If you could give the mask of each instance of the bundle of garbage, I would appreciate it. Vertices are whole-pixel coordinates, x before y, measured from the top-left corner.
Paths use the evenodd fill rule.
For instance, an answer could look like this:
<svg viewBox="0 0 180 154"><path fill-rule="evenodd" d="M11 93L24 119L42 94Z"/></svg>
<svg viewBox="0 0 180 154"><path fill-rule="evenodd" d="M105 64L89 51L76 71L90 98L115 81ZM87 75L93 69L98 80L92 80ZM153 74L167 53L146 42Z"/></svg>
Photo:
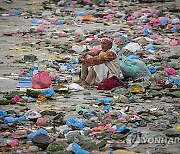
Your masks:
<svg viewBox="0 0 180 154"><path fill-rule="evenodd" d="M140 78L149 79L151 76L151 74L149 70L146 66L146 65L143 61L136 59L131 59L127 57L124 55L122 55L121 58L122 58L120 62L120 68L122 72L123 76L125 79L129 78L136 79Z"/></svg>

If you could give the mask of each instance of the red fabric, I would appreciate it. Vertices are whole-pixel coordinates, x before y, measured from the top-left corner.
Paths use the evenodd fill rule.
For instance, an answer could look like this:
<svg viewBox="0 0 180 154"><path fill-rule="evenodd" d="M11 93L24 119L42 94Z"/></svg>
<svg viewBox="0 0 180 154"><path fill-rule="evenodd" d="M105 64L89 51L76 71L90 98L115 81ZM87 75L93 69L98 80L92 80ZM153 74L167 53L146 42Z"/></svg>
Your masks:
<svg viewBox="0 0 180 154"><path fill-rule="evenodd" d="M35 75L33 76L32 81L32 88L36 89L40 89L49 88L51 84L52 84L51 79L48 73L49 72L41 71L39 72Z"/></svg>
<svg viewBox="0 0 180 154"><path fill-rule="evenodd" d="M119 80L117 77L114 76L110 78L106 78L103 83L98 85L97 90L110 90L116 87L121 87L119 86L127 88L128 87L127 83L125 83Z"/></svg>

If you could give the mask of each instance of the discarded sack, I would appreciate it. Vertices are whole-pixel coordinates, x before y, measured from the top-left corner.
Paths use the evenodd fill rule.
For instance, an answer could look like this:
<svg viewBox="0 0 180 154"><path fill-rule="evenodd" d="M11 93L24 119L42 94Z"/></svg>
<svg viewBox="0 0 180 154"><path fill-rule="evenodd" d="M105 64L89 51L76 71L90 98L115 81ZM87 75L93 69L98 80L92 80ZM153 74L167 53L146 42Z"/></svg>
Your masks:
<svg viewBox="0 0 180 154"><path fill-rule="evenodd" d="M51 79L48 73L49 72L41 71L39 72L35 75L33 76L32 81L32 88L36 89L40 89L49 88L51 84L52 84Z"/></svg>
<svg viewBox="0 0 180 154"><path fill-rule="evenodd" d="M126 78L130 78L134 79L141 78L149 79L151 77L151 73L150 72L146 66L146 65L143 61L136 59L130 59L127 57L126 56L122 55L122 59L120 63L120 68L125 79Z"/></svg>

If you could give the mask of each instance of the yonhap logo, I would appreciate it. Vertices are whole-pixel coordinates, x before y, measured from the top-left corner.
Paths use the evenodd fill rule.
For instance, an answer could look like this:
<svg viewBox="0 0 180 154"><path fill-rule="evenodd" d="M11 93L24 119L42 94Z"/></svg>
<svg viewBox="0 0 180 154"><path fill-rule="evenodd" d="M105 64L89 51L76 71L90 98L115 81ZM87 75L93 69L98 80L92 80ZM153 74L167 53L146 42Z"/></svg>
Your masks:
<svg viewBox="0 0 180 154"><path fill-rule="evenodd" d="M141 134L139 133L132 133L134 134L129 134L126 139L126 142L129 147L133 148L138 146L141 142Z"/></svg>
<svg viewBox="0 0 180 154"><path fill-rule="evenodd" d="M136 147L140 144L173 144L179 142L180 142L180 137L168 137L170 138L163 136L157 136L151 137L145 136L140 133L135 133L133 134L129 134L126 139L126 142L128 146L132 148Z"/></svg>

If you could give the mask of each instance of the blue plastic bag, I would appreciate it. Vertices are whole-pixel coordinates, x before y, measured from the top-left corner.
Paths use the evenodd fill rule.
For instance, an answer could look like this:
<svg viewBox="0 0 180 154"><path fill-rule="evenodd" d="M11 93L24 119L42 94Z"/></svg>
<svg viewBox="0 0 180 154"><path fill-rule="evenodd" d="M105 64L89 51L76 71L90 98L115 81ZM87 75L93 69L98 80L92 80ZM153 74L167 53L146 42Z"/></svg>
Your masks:
<svg viewBox="0 0 180 154"><path fill-rule="evenodd" d="M123 125L117 129L116 132L121 132L119 133L126 131L124 130L129 130L127 126L125 125Z"/></svg>
<svg viewBox="0 0 180 154"><path fill-rule="evenodd" d="M156 72L156 67L151 65L151 66L148 67L148 68L152 75L153 74Z"/></svg>
<svg viewBox="0 0 180 154"><path fill-rule="evenodd" d="M138 59L138 56L134 55L131 55L127 57L130 59Z"/></svg>
<svg viewBox="0 0 180 154"><path fill-rule="evenodd" d="M155 50L155 47L151 44L149 44L146 49L147 50Z"/></svg>
<svg viewBox="0 0 180 154"><path fill-rule="evenodd" d="M160 23L162 25L167 25L168 22L165 20L161 20Z"/></svg>
<svg viewBox="0 0 180 154"><path fill-rule="evenodd" d="M113 150L111 149L109 153L110 154L115 154Z"/></svg>
<svg viewBox="0 0 180 154"><path fill-rule="evenodd" d="M19 15L21 13L17 10L12 10L11 12L10 10L10 15Z"/></svg>
<svg viewBox="0 0 180 154"><path fill-rule="evenodd" d="M31 88L32 86L31 78L20 78L18 84L17 82L16 88Z"/></svg>
<svg viewBox="0 0 180 154"><path fill-rule="evenodd" d="M7 116L7 112L6 111L0 110L0 117L2 117Z"/></svg>
<svg viewBox="0 0 180 154"><path fill-rule="evenodd" d="M72 118L71 118L67 120L66 123L67 126L72 126L79 127L81 129L85 128L86 126L81 122L76 119Z"/></svg>
<svg viewBox="0 0 180 154"><path fill-rule="evenodd" d="M60 25L65 24L65 20L57 20L56 23L56 25Z"/></svg>
<svg viewBox="0 0 180 154"><path fill-rule="evenodd" d="M103 111L107 112L111 109L111 105L107 104L109 105L104 106Z"/></svg>
<svg viewBox="0 0 180 154"><path fill-rule="evenodd" d="M67 7L71 6L72 2L68 1L65 3L66 8Z"/></svg>
<svg viewBox="0 0 180 154"><path fill-rule="evenodd" d="M25 121L26 119L26 117L25 116L21 116L19 117L15 117L17 118L11 117L6 117L4 120L4 122L5 124L18 122L21 121Z"/></svg>
<svg viewBox="0 0 180 154"><path fill-rule="evenodd" d="M140 132L140 131L132 129L131 131L130 129L130 133L132 133L132 134Z"/></svg>
<svg viewBox="0 0 180 154"><path fill-rule="evenodd" d="M66 66L68 70L74 70L74 67L69 64L70 63L65 63L64 66Z"/></svg>
<svg viewBox="0 0 180 154"><path fill-rule="evenodd" d="M107 97L105 98L99 98L95 101L97 102L102 103L108 103L113 102L113 98L109 98Z"/></svg>
<svg viewBox="0 0 180 154"><path fill-rule="evenodd" d="M147 28L146 27L143 31L143 34L148 35L150 35L151 34L149 29Z"/></svg>
<svg viewBox="0 0 180 154"><path fill-rule="evenodd" d="M86 111L88 114L94 115L95 112L93 110L89 109Z"/></svg>
<svg viewBox="0 0 180 154"><path fill-rule="evenodd" d="M77 14L75 15L80 16L85 16L87 14L84 12L77 12Z"/></svg>
<svg viewBox="0 0 180 154"><path fill-rule="evenodd" d="M84 8L85 9L87 10L91 8L90 5L85 5Z"/></svg>
<svg viewBox="0 0 180 154"><path fill-rule="evenodd" d="M38 24L42 21L41 20L37 18L34 18L31 20L33 24Z"/></svg>
<svg viewBox="0 0 180 154"><path fill-rule="evenodd" d="M171 27L171 32L174 33L178 32L178 29L175 25L172 29Z"/></svg>
<svg viewBox="0 0 180 154"><path fill-rule="evenodd" d="M78 64L78 59L76 58L72 58L71 61L71 63L76 64Z"/></svg>
<svg viewBox="0 0 180 154"><path fill-rule="evenodd" d="M32 133L31 133L28 135L27 136L28 139L31 140L37 135L39 134L43 134L48 135L48 133L45 129L41 128L36 131Z"/></svg>
<svg viewBox="0 0 180 154"><path fill-rule="evenodd" d="M44 90L43 89L42 94L44 94L46 96L51 96L56 97L56 94L52 88L48 88Z"/></svg>
<svg viewBox="0 0 180 154"><path fill-rule="evenodd" d="M180 86L180 79L179 79L175 77L168 77L168 81L169 81L179 86Z"/></svg>
<svg viewBox="0 0 180 154"><path fill-rule="evenodd" d="M72 145L73 152L76 154L91 154L89 152L83 149L75 142L73 142Z"/></svg>

